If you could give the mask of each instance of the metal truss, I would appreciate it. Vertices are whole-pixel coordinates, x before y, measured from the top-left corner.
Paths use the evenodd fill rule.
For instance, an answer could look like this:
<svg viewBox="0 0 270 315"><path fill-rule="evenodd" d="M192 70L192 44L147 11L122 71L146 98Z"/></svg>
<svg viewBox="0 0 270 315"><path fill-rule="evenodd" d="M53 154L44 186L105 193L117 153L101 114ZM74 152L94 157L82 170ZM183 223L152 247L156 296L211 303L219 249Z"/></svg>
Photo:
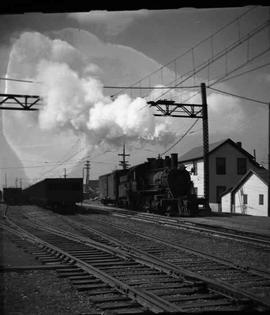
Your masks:
<svg viewBox="0 0 270 315"><path fill-rule="evenodd" d="M34 95L30 95L10 94L0 94L0 110L19 110L34 111L39 109L33 106L40 105L40 101L41 100L40 96ZM3 106L3 105L7 105L8 106Z"/></svg>
<svg viewBox="0 0 270 315"><path fill-rule="evenodd" d="M203 118L203 105L199 104L190 104L176 103L176 102L172 100L168 100L164 99L165 100L151 101L147 102L150 106L151 107L156 107L156 108L159 113L158 114L154 114L154 116L169 116L173 117L194 118Z"/></svg>

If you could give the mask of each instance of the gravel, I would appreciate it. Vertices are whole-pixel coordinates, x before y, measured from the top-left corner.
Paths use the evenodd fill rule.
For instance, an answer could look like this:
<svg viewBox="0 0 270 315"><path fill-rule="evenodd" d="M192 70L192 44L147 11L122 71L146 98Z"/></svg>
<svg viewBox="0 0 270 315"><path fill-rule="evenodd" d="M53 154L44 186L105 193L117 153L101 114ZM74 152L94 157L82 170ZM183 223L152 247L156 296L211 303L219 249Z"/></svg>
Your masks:
<svg viewBox="0 0 270 315"><path fill-rule="evenodd" d="M21 273L15 272L5 272L2 276L1 288L2 306L1 314L31 314L35 315L60 314L75 314L88 313L94 310L92 306L87 299L87 297L79 295L71 286L67 279L58 279L55 271L30 271Z"/></svg>

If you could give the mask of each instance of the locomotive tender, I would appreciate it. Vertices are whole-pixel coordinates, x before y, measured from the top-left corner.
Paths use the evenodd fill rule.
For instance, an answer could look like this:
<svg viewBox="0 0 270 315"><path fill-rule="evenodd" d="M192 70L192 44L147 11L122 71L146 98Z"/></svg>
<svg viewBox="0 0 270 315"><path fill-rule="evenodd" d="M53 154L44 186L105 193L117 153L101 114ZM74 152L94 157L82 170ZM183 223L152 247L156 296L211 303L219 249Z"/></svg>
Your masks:
<svg viewBox="0 0 270 315"><path fill-rule="evenodd" d="M137 165L126 170L117 170L111 173L100 176L99 181L100 194L101 202L105 204L112 204L119 207L123 207L134 210L152 212L166 215L181 216L192 216L198 214L198 201L194 191L193 183L190 178L190 175L183 165L178 166L178 154L171 154L171 157L167 156L164 159L160 158L148 158L147 162Z"/></svg>
<svg viewBox="0 0 270 315"><path fill-rule="evenodd" d="M82 178L47 178L23 190L23 195L26 202L36 204L42 206L49 207L55 210L62 210L66 212L72 211L75 206L77 202L82 202L83 198L83 182Z"/></svg>

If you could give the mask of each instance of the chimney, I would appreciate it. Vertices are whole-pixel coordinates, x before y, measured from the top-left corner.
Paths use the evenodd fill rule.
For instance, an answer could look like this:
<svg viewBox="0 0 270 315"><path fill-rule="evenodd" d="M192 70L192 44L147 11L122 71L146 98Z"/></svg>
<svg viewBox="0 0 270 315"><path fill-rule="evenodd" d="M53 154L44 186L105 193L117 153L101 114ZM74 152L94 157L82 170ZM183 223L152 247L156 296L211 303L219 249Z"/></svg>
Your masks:
<svg viewBox="0 0 270 315"><path fill-rule="evenodd" d="M171 156L171 168L173 169L177 169L178 165L178 154L176 153L172 153Z"/></svg>
<svg viewBox="0 0 270 315"><path fill-rule="evenodd" d="M242 148L242 142L236 142L237 145L241 148Z"/></svg>
<svg viewBox="0 0 270 315"><path fill-rule="evenodd" d="M256 161L256 150L254 148L253 153L254 161Z"/></svg>

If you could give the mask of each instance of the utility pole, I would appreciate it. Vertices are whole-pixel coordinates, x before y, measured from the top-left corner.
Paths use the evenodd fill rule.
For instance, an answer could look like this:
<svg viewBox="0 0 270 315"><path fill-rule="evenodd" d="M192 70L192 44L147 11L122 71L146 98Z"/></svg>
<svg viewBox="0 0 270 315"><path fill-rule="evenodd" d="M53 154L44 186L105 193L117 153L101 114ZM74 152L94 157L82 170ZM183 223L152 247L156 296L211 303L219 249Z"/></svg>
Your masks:
<svg viewBox="0 0 270 315"><path fill-rule="evenodd" d="M15 182L15 186L17 189L18 178L16 177Z"/></svg>
<svg viewBox="0 0 270 315"><path fill-rule="evenodd" d="M22 190L22 178L20 178L20 187Z"/></svg>
<svg viewBox="0 0 270 315"><path fill-rule="evenodd" d="M7 188L7 173L5 173L5 188Z"/></svg>
<svg viewBox="0 0 270 315"><path fill-rule="evenodd" d="M86 174L85 187L85 193L88 193L90 174L90 162L88 159L85 164L85 165L84 169L86 170Z"/></svg>
<svg viewBox="0 0 270 315"><path fill-rule="evenodd" d="M270 102L268 105L268 217L270 217Z"/></svg>
<svg viewBox="0 0 270 315"><path fill-rule="evenodd" d="M207 104L206 87L205 83L201 83L201 91L202 105L203 105L202 109L202 113L203 133L203 144L204 164L204 192L205 202L205 206L209 211L209 145L208 124L208 115Z"/></svg>
<svg viewBox="0 0 270 315"><path fill-rule="evenodd" d="M66 168L64 168L64 176L65 180L67 176L66 172Z"/></svg>
<svg viewBox="0 0 270 315"><path fill-rule="evenodd" d="M166 116L181 118L179 117L197 119L199 118L202 119L203 125L203 143L204 165L204 205L206 210L210 210L209 203L209 186L210 188L209 179L209 158L208 154L209 150L208 122L207 96L206 95L206 87L205 83L201 83L201 92L202 104L195 104L177 103L172 100L161 99L157 101L150 101L146 102L152 107L155 107L157 111L154 116L168 117Z"/></svg>
<svg viewBox="0 0 270 315"><path fill-rule="evenodd" d="M123 145L123 153L119 154L118 155L118 156L122 156L123 158L123 160L119 162L119 165L122 166L122 167L124 170L128 168L129 164L128 165L128 161L126 161L126 157L129 156L130 156L130 154L126 154L125 151L125 142Z"/></svg>

